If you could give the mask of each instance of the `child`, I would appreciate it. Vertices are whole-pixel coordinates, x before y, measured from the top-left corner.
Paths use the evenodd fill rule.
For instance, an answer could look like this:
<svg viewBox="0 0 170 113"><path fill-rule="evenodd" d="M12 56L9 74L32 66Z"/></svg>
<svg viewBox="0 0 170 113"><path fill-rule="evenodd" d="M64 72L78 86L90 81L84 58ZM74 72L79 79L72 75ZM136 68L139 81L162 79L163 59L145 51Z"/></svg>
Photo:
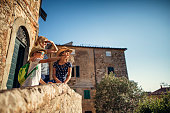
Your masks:
<svg viewBox="0 0 170 113"><path fill-rule="evenodd" d="M31 72L35 67L39 67L33 71L25 81L22 85L23 87L32 86L39 85L39 83L43 84L47 84L41 79L41 63L45 63L49 62L56 61L56 58L44 59L43 60L44 56L45 52L46 54L46 50L41 48L33 47L30 53L30 58L29 62L30 62L29 68L27 74Z"/></svg>
<svg viewBox="0 0 170 113"><path fill-rule="evenodd" d="M69 61L68 63L69 56L70 58L70 54L72 51L73 50L66 47L62 47L62 48L58 50L57 55L57 57L60 59L56 61L53 65L53 77L56 83L67 83L71 78L72 65Z"/></svg>

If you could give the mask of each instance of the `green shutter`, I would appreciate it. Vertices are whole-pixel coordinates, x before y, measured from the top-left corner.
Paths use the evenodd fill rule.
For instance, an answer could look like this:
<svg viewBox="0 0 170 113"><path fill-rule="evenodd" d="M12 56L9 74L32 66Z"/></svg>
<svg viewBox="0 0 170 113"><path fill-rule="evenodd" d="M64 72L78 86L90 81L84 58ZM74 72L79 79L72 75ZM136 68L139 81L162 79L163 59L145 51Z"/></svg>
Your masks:
<svg viewBox="0 0 170 113"><path fill-rule="evenodd" d="M80 77L79 68L79 66L76 66L76 77Z"/></svg>
<svg viewBox="0 0 170 113"><path fill-rule="evenodd" d="M18 78L18 73L20 68L23 64L24 55L25 51L25 47L22 43L21 41L16 38L15 41L14 51L13 54L11 64L10 70L7 83L7 85L6 83L7 89L15 88L19 87Z"/></svg>
<svg viewBox="0 0 170 113"><path fill-rule="evenodd" d="M90 99L90 90L84 90L84 99Z"/></svg>
<svg viewBox="0 0 170 113"><path fill-rule="evenodd" d="M7 85L7 89L11 89L13 87L13 83L15 72L17 61L19 48L20 42L16 37L15 42L15 43L13 55L12 59L11 66L8 78Z"/></svg>

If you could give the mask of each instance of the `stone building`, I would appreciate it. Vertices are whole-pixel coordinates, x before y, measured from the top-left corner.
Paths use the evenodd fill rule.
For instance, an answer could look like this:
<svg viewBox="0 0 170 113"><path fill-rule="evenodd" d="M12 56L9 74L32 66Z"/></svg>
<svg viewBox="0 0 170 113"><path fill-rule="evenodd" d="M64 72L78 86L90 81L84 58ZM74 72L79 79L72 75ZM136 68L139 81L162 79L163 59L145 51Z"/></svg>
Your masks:
<svg viewBox="0 0 170 113"><path fill-rule="evenodd" d="M95 113L94 103L95 89L96 83L98 83L101 81L102 77L104 77L106 73L110 73L111 72L115 73L115 76L119 77L120 76L124 76L128 78L127 69L126 65L125 56L124 51L125 53L126 48L116 48L98 47L78 46L74 46L67 44L65 46L66 46L74 50L72 53L72 55L74 58L73 66L72 71L72 77L68 84L69 84L69 86L82 96L82 108L83 112L81 113ZM52 79L52 64L50 64L50 75ZM57 45L58 48L62 47L63 45Z"/></svg>
<svg viewBox="0 0 170 113"><path fill-rule="evenodd" d="M42 0L0 0L0 89L10 89L14 87L19 87L19 85L17 81L17 75L20 67L27 62L28 58L28 55L32 47L34 42L36 39L38 35L39 30L39 26L38 22L39 16L46 17L46 13L42 10L41 5Z"/></svg>

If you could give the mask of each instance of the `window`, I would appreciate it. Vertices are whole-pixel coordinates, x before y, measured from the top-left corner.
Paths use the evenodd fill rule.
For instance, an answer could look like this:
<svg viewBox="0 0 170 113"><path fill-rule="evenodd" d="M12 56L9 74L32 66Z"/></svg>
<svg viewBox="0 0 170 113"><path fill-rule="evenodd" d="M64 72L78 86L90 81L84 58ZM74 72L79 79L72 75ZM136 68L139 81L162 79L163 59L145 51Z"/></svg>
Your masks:
<svg viewBox="0 0 170 113"><path fill-rule="evenodd" d="M85 113L92 113L92 111L85 111Z"/></svg>
<svg viewBox="0 0 170 113"><path fill-rule="evenodd" d="M80 71L79 73L80 69L79 71L79 66L73 66L72 69L72 76L70 77L80 77Z"/></svg>
<svg viewBox="0 0 170 113"><path fill-rule="evenodd" d="M75 91L76 93L76 89L72 89Z"/></svg>
<svg viewBox="0 0 170 113"><path fill-rule="evenodd" d="M72 76L70 77L74 77L74 67L72 67Z"/></svg>
<svg viewBox="0 0 170 113"><path fill-rule="evenodd" d="M111 56L111 51L106 51L106 56Z"/></svg>
<svg viewBox="0 0 170 113"><path fill-rule="evenodd" d="M76 66L76 77L80 77L79 68L79 66Z"/></svg>
<svg viewBox="0 0 170 113"><path fill-rule="evenodd" d="M108 67L108 74L110 74L110 72L114 73L114 68L112 67Z"/></svg>
<svg viewBox="0 0 170 113"><path fill-rule="evenodd" d="M90 99L90 90L84 90L84 99Z"/></svg>

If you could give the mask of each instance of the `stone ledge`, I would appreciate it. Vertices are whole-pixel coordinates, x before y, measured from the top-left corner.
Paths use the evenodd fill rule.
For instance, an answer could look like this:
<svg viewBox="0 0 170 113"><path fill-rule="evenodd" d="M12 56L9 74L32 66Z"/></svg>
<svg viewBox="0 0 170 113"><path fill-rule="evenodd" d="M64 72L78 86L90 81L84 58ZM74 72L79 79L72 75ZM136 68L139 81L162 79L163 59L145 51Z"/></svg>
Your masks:
<svg viewBox="0 0 170 113"><path fill-rule="evenodd" d="M63 84L49 84L47 85L43 85L31 87L23 88L15 88L11 90L4 90L0 91L0 113L15 113L36 112L40 113L44 112L45 113L49 112L62 113L81 113L82 111L82 96L77 93L68 86L69 85Z"/></svg>

